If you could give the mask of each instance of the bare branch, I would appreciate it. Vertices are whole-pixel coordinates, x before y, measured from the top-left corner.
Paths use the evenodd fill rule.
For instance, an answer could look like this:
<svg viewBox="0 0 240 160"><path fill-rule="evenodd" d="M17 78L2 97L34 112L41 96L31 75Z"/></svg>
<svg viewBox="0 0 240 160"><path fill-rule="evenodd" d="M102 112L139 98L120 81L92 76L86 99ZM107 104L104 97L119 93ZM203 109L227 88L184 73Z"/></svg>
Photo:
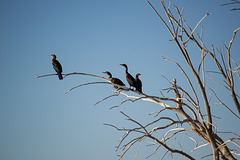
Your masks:
<svg viewBox="0 0 240 160"><path fill-rule="evenodd" d="M58 75L56 74L50 74L38 76L36 73L36 78L48 77L49 76ZM66 74L61 74L64 75Z"/></svg>
<svg viewBox="0 0 240 160"><path fill-rule="evenodd" d="M240 138L240 135L237 134L233 132L218 132L216 133L221 133L226 134L226 133L235 135L235 136Z"/></svg>
<svg viewBox="0 0 240 160"><path fill-rule="evenodd" d="M94 84L112 84L108 82L89 82L91 83L87 82L86 83L78 85L70 89L63 94L66 94L74 89L78 88L82 86Z"/></svg>
<svg viewBox="0 0 240 160"><path fill-rule="evenodd" d="M239 1L235 0L230 0L234 2L225 3L219 6L231 5L232 4L236 4L240 3Z"/></svg>
<svg viewBox="0 0 240 160"><path fill-rule="evenodd" d="M234 139L238 139L239 141L240 138L232 138L226 141L222 144L219 146L219 148L226 144L230 142L234 144L238 147L240 148L240 145L233 141Z"/></svg>
<svg viewBox="0 0 240 160"><path fill-rule="evenodd" d="M173 38L174 36L174 35L169 27L160 15L148 0L147 2L151 7L154 11L164 24L169 31L172 36Z"/></svg>
<svg viewBox="0 0 240 160"><path fill-rule="evenodd" d="M119 95L119 91L118 93L114 94L111 95L106 97L94 104L95 105L96 105L101 102L105 100L114 96L118 96Z"/></svg>
<svg viewBox="0 0 240 160"><path fill-rule="evenodd" d="M155 153L156 155L157 150L162 146L160 145L153 151L154 152L145 158L147 159L154 155ZM168 151L167 150L167 152L168 152Z"/></svg>
<svg viewBox="0 0 240 160"><path fill-rule="evenodd" d="M110 109L116 108L119 107L124 103L128 101L129 101L133 102L134 101L128 98L126 98L126 99L122 101L119 105L111 107Z"/></svg>
<svg viewBox="0 0 240 160"><path fill-rule="evenodd" d="M220 103L221 104L230 111L233 115L239 119L240 119L240 117L233 112L226 104L224 104L216 94L214 91L215 90L210 89L214 94L216 98L217 98Z"/></svg>
<svg viewBox="0 0 240 160"><path fill-rule="evenodd" d="M197 100L196 104L198 105L199 103L197 95L193 86L191 82L189 77L188 77L186 73L180 65L176 62L170 60L166 58L165 58L162 56L163 59L172 63L176 64L182 72L186 78L195 96L196 102Z"/></svg>
<svg viewBox="0 0 240 160"><path fill-rule="evenodd" d="M205 15L198 23L190 34L188 39L187 40L184 44L185 44L190 40L190 36L191 38L193 34L201 22L209 15L210 15L212 14L207 12Z"/></svg>
<svg viewBox="0 0 240 160"><path fill-rule="evenodd" d="M205 143L205 144L195 147L192 151L194 151L202 147L209 145L209 143Z"/></svg>
<svg viewBox="0 0 240 160"><path fill-rule="evenodd" d="M193 138L189 136L189 135L185 133L185 135L193 141L194 141L196 145L195 144L195 149L198 145L198 142Z"/></svg>
<svg viewBox="0 0 240 160"><path fill-rule="evenodd" d="M230 90L228 87L220 83L213 78L207 73L209 72L206 72L208 77L214 81L214 82L223 87L227 89L228 90Z"/></svg>

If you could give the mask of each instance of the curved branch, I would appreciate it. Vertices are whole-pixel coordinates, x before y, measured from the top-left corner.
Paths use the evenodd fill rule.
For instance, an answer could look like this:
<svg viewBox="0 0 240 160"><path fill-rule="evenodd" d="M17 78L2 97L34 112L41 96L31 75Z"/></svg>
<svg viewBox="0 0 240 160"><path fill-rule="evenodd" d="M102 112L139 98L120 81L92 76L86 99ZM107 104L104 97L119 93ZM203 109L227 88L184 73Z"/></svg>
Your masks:
<svg viewBox="0 0 240 160"><path fill-rule="evenodd" d="M102 79L106 81L111 82L109 80L103 77L91 74L86 73L72 72L73 73L61 74L63 75L63 79L64 78L71 75L85 75L94 77ZM36 78L40 78L49 76L58 75L56 74L48 74L46 75L42 75L40 76L36 75Z"/></svg>
<svg viewBox="0 0 240 160"><path fill-rule="evenodd" d="M120 93L114 94L113 94L104 98L93 105L96 105L101 102L105 100L114 96L118 96L119 94Z"/></svg>
<svg viewBox="0 0 240 160"><path fill-rule="evenodd" d="M91 83L87 82L86 83L78 85L70 89L63 94L66 94L74 89L75 89L82 86L94 84L112 84L108 82L89 82Z"/></svg>

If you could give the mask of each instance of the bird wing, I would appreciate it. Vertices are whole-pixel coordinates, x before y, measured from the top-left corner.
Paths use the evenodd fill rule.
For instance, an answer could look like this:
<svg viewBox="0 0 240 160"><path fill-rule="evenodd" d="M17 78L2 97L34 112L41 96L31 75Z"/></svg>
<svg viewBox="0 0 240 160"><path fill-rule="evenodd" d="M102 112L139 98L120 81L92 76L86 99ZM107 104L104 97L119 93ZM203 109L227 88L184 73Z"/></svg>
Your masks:
<svg viewBox="0 0 240 160"><path fill-rule="evenodd" d="M53 67L57 73L61 73L62 71L62 67L60 63L58 63L60 62L56 60L52 62Z"/></svg>
<svg viewBox="0 0 240 160"><path fill-rule="evenodd" d="M130 85L134 87L136 86L136 84L135 80L132 75L128 73L126 76L126 78L129 84Z"/></svg>
<svg viewBox="0 0 240 160"><path fill-rule="evenodd" d="M112 78L111 81L111 82L122 86L126 86L125 85L120 79L116 78Z"/></svg>

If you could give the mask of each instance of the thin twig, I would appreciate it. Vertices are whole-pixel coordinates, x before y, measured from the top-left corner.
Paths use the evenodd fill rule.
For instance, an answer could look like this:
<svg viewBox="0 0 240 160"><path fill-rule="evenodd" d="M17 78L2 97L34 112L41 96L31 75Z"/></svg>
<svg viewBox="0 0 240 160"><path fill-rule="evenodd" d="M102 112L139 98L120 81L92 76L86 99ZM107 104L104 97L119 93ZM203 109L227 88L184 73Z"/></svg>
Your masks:
<svg viewBox="0 0 240 160"><path fill-rule="evenodd" d="M91 83L87 82L86 83L78 85L74 87L73 87L64 93L65 94L66 94L74 89L78 88L82 86L94 84L111 84L108 82L89 82Z"/></svg>
<svg viewBox="0 0 240 160"><path fill-rule="evenodd" d="M206 14L198 23L190 34L188 40L183 44L185 44L190 40L190 36L191 38L193 34L201 22L209 15L210 15L212 14L207 12Z"/></svg>
<svg viewBox="0 0 240 160"><path fill-rule="evenodd" d="M113 94L104 98L101 100L95 103L94 105L96 105L101 102L105 100L114 96L118 96L120 94L118 93L114 94Z"/></svg>
<svg viewBox="0 0 240 160"><path fill-rule="evenodd" d="M215 96L222 105L230 111L233 115L239 119L240 119L240 117L233 112L226 104L224 104L216 94L214 91L215 90L210 89L214 94Z"/></svg>

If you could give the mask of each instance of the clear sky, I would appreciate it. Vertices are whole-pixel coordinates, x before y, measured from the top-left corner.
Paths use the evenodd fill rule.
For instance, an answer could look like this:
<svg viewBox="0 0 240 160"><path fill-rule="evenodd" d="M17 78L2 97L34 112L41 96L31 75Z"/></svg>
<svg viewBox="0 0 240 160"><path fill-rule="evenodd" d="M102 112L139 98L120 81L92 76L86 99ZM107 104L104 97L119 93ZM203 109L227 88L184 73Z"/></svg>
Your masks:
<svg viewBox="0 0 240 160"><path fill-rule="evenodd" d="M1 99L0 112L0 160L115 160L120 152L115 152L115 147L122 134L111 128L103 125L103 123L112 123L120 127L132 125L118 112L122 111L143 123L146 121L148 113L156 110L160 107L147 102L126 103L119 108L111 110L109 108L120 103L125 97L116 97L94 106L96 102L113 93L113 87L104 84L87 86L74 90L67 94L63 93L70 88L85 82L100 81L97 79L84 76L74 76L68 77L61 81L55 76L38 79L34 76L54 73L49 55L54 53L62 65L64 73L75 72L84 72L103 76L102 71L111 71L113 76L121 79L126 83L123 67L118 64L124 63L128 64L130 74L142 73L143 91L147 94L160 96L159 90L169 87L169 83L161 76L163 75L169 79L177 78L179 85L186 85L183 77L176 66L161 59L161 55L168 55L168 58L184 63L174 43L169 41L172 38L145 0L43 0L39 1L33 0L0 0L0 48L1 88L0 95ZM222 42L228 43L232 36L233 32L240 24L240 11L229 11L231 6L219 6L227 0L204 0L200 1L184 0L172 0L172 3L185 8L184 15L192 29L208 10L212 15L207 17L200 26L204 26L204 39L209 48L213 44L217 47L221 46ZM229 121L222 120L216 121L222 129L230 130L240 133L240 129L231 126L236 118ZM153 148L143 146L137 159L145 159ZM219 106L217 110L213 108L215 114L225 117L233 116ZM238 57L240 48L239 34L233 51L233 57ZM159 11L163 15L159 1L155 0L149 0ZM137 147L126 155L126 159L134 159ZM160 150L158 154L151 158L157 160L164 152ZM195 146L191 140L192 145L190 149ZM199 51L194 55L200 55Z"/></svg>

